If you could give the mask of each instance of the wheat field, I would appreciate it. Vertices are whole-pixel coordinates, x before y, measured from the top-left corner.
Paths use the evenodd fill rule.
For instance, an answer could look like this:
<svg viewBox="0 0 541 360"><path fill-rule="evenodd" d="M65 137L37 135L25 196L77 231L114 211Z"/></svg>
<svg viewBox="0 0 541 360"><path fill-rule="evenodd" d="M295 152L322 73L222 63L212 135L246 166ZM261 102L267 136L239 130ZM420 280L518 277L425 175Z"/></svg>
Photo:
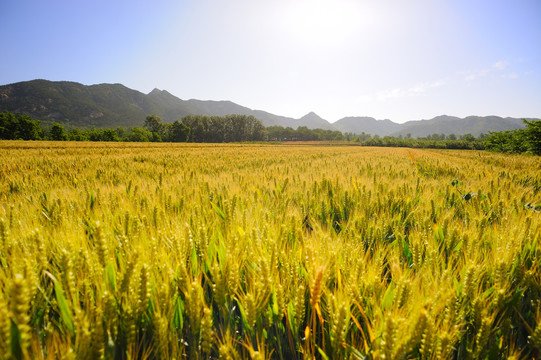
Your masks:
<svg viewBox="0 0 541 360"><path fill-rule="evenodd" d="M0 141L0 357L7 359L313 359L532 359L541 355L541 187L541 158L474 151L421 150L344 146L235 144L229 145L37 142Z"/></svg>

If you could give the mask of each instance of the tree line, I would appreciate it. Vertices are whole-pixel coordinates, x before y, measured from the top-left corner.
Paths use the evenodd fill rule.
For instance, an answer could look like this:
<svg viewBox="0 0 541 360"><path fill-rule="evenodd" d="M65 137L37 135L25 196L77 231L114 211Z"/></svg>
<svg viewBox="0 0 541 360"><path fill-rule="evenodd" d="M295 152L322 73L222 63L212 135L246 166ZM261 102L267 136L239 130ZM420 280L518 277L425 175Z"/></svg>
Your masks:
<svg viewBox="0 0 541 360"><path fill-rule="evenodd" d="M229 142L260 141L265 140L264 133L265 128L261 121L252 116L233 114L222 117L218 116L190 115L183 117L181 121L175 121L173 124L163 123L159 117L155 115L150 115L146 117L144 127L152 132L153 136L159 141L160 138L165 141L180 142L212 142L216 143Z"/></svg>
<svg viewBox="0 0 541 360"><path fill-rule="evenodd" d="M524 121L526 128L511 131L491 132L476 137L470 134L460 135L432 134L424 137L412 138L410 134L404 136L383 136L366 134L342 133L336 130L310 129L302 125L296 129L290 127L276 126L265 127L259 120L252 116L235 114L223 116L188 115L172 123L165 123L155 114L148 115L141 127L124 128L86 129L72 128L67 130L61 124L55 123L48 127L41 126L40 121L32 119L29 115L4 112L0 114L0 139L43 140L96 141L163 142L209 142L214 143L256 141L340 141L356 143L365 146L458 149L486 150L513 153L528 153L541 155L541 120Z"/></svg>
<svg viewBox="0 0 541 360"><path fill-rule="evenodd" d="M443 149L481 150L485 149L483 139L481 136L477 138L470 134L465 135L454 139L445 136L441 137L436 137L437 133L426 137L419 138L415 138L394 137L390 136L380 137L377 136L366 139L361 143L365 146L396 147L420 148Z"/></svg>
<svg viewBox="0 0 541 360"><path fill-rule="evenodd" d="M186 116L172 123L164 123L159 116L153 114L147 116L141 127L123 128L99 128L84 129L76 128L66 129L62 124L54 123L50 126L42 126L39 120L35 120L26 114L3 112L0 116L0 139L9 140L19 140L88 141L119 141L142 142L228 142L261 141L265 140L265 128L261 122L253 116L239 115L228 115L224 117L212 116Z"/></svg>
<svg viewBox="0 0 541 360"><path fill-rule="evenodd" d="M26 140L34 140L43 138L43 131L40 126L40 122L37 120L33 120L30 116L18 113L17 115L10 112L0 113L0 139L13 140L17 139Z"/></svg>
<svg viewBox="0 0 541 360"><path fill-rule="evenodd" d="M62 124L54 123L48 127L41 126L40 121L31 119L28 115L16 114L6 112L0 114L0 139L14 140L18 139L25 140L82 141L120 141L143 142L209 142L214 143L256 141L320 141L351 140L354 134L343 135L340 131L317 129L309 129L304 126L294 129L290 127L275 126L265 127L259 120L252 116L233 114L222 117L218 116L190 115L171 123L164 123L160 117L154 114L148 115L141 127L123 128L99 128L84 129L76 128L66 129Z"/></svg>
<svg viewBox="0 0 541 360"><path fill-rule="evenodd" d="M525 128L521 129L497 132L489 132L489 135L485 139L485 147L487 150L507 153L530 153L536 155L541 155L541 120L530 120L522 119L526 126Z"/></svg>

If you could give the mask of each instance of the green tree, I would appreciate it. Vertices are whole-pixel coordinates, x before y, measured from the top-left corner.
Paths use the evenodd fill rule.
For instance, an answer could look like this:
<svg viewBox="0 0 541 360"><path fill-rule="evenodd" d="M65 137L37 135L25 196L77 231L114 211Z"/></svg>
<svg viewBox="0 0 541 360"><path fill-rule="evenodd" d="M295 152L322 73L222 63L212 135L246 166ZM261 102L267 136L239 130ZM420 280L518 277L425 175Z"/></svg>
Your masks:
<svg viewBox="0 0 541 360"><path fill-rule="evenodd" d="M50 130L50 139L56 141L64 141L68 139L68 136L63 126L57 123L53 123L53 124Z"/></svg>
<svg viewBox="0 0 541 360"><path fill-rule="evenodd" d="M29 116L25 114L14 114L10 112L0 113L0 139L4 139L11 140L15 139L30 140L34 140L41 139L42 133L38 120L34 120Z"/></svg>
<svg viewBox="0 0 541 360"><path fill-rule="evenodd" d="M274 125L276 126L270 126L266 128L266 135L268 140L273 141L282 141L284 138L284 127Z"/></svg>
<svg viewBox="0 0 541 360"><path fill-rule="evenodd" d="M14 114L10 112L4 112L0 114L0 139L4 139L8 140L15 139L15 130L17 121Z"/></svg>
<svg viewBox="0 0 541 360"><path fill-rule="evenodd" d="M264 139L264 136L265 128L262 122L258 119L253 116L249 116L247 119L247 124L248 136L250 141L260 141Z"/></svg>
<svg viewBox="0 0 541 360"><path fill-rule="evenodd" d="M102 134L101 141L120 141L120 138L118 132L114 129L107 128L102 130Z"/></svg>
<svg viewBox="0 0 541 360"><path fill-rule="evenodd" d="M227 115L225 119L227 125L225 126L228 128L230 135L225 139L228 141L239 142L247 140L246 127L247 117L243 115L232 114L234 115Z"/></svg>
<svg viewBox="0 0 541 360"><path fill-rule="evenodd" d="M127 141L134 142L148 142L150 141L152 137L152 133L146 129L138 127L135 127L130 129L130 130L126 135L124 139Z"/></svg>
<svg viewBox="0 0 541 360"><path fill-rule="evenodd" d="M77 128L72 128L68 133L68 139L71 141L87 141L88 139L87 135L79 129Z"/></svg>
<svg viewBox="0 0 541 360"><path fill-rule="evenodd" d="M490 132L483 140L484 143L487 150L503 152L518 153L528 152L537 155L541 155L541 120L532 120L530 121L523 119L523 121L527 126L523 129L519 129L510 131Z"/></svg>
<svg viewBox="0 0 541 360"><path fill-rule="evenodd" d="M159 142L161 142L164 137L164 133L165 127L160 117L154 114L153 114L146 116L144 123L144 127L149 130L152 134L152 141Z"/></svg>
<svg viewBox="0 0 541 360"><path fill-rule="evenodd" d="M190 134L190 129L186 124L182 123L177 120L171 125L170 134L171 132L170 139L173 142L187 142L189 138Z"/></svg>
<svg viewBox="0 0 541 360"><path fill-rule="evenodd" d="M39 121L31 119L31 116L18 114L18 138L25 140L36 140L41 138L41 129L39 125Z"/></svg>
<svg viewBox="0 0 541 360"><path fill-rule="evenodd" d="M541 155L541 120L536 120L530 121L523 119L523 121L526 125L523 135L528 151L536 155Z"/></svg>
<svg viewBox="0 0 541 360"><path fill-rule="evenodd" d="M98 129L90 129L85 132L87 137L89 141L102 141L102 131Z"/></svg>
<svg viewBox="0 0 541 360"><path fill-rule="evenodd" d="M211 116L206 120L207 124L205 140L203 141L220 143L230 141L229 139L231 135L231 124L228 123L224 117L215 116Z"/></svg>
<svg viewBox="0 0 541 360"><path fill-rule="evenodd" d="M460 135L460 139L466 141L471 142L475 141L475 137L471 134L467 133L469 134L465 134L461 136Z"/></svg>
<svg viewBox="0 0 541 360"><path fill-rule="evenodd" d="M205 142L205 137L207 132L208 124L208 117L199 115L190 115L182 118L182 123L191 129L189 141L192 142Z"/></svg>

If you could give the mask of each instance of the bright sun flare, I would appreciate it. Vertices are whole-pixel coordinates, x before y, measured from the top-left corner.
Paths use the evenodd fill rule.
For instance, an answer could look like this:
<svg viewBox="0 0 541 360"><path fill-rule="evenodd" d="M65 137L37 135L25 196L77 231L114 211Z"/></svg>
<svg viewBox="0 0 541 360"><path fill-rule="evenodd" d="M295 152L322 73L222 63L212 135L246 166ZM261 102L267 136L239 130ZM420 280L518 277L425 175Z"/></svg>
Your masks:
<svg viewBox="0 0 541 360"><path fill-rule="evenodd" d="M289 34L304 42L321 44L336 41L349 36L365 21L363 14L360 8L360 2L356 1L342 0L338 1L320 0L302 0L300 1L292 1L288 3L284 10L283 16L284 24Z"/></svg>

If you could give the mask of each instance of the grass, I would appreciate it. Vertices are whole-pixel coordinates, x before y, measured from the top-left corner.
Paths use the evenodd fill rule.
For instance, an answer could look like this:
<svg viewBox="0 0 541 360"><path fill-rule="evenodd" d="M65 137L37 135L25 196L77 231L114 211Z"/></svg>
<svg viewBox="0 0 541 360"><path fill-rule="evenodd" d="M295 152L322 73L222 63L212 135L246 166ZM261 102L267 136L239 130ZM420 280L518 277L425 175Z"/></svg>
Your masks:
<svg viewBox="0 0 541 360"><path fill-rule="evenodd" d="M84 358L293 359L420 359L537 358L541 349L541 217L535 206L540 203L541 159L473 151L418 150L340 146L243 144L231 145L26 142L0 142L0 356L7 358Z"/></svg>

